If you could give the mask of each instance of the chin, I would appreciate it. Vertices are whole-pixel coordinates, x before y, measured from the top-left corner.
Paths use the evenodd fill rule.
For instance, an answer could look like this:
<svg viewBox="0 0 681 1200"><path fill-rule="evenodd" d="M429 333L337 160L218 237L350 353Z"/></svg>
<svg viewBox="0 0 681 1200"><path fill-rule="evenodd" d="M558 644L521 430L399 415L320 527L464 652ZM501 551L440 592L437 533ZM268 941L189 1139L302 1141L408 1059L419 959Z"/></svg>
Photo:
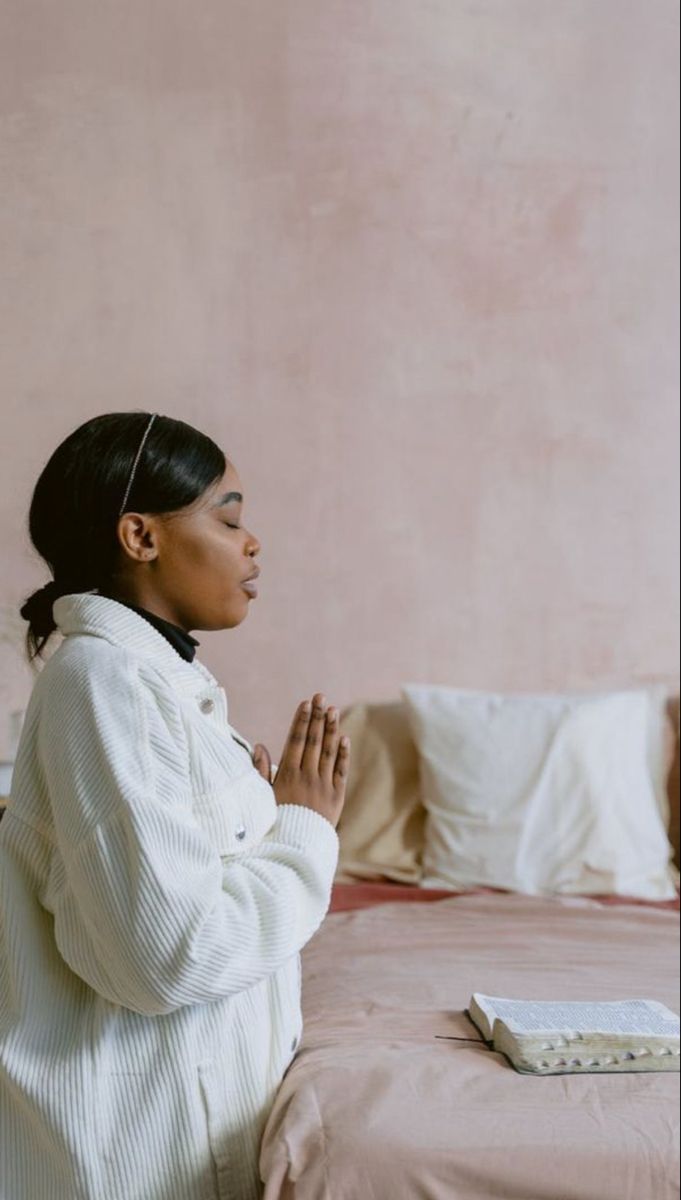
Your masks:
<svg viewBox="0 0 681 1200"><path fill-rule="evenodd" d="M244 611L238 612L233 608L220 616L215 617L210 623L202 623L197 629L209 632L217 632L237 627L245 620L248 614Z"/></svg>
<svg viewBox="0 0 681 1200"><path fill-rule="evenodd" d="M248 598L246 596L246 605L240 606L238 611L236 608L231 609L226 618L223 628L232 628L236 627L242 623L247 619L249 612Z"/></svg>
<svg viewBox="0 0 681 1200"><path fill-rule="evenodd" d="M222 605L215 618L215 623L210 626L211 630L218 631L234 628L240 625L247 618L251 600L247 594L239 588L240 594L242 599L237 603L232 595L222 598Z"/></svg>

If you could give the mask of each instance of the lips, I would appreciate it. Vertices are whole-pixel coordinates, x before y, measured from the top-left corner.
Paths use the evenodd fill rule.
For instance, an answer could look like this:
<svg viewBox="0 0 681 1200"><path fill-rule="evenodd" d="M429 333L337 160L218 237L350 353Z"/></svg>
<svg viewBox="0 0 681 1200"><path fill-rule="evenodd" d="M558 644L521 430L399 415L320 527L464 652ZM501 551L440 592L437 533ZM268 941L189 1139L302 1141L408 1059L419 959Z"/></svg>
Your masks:
<svg viewBox="0 0 681 1200"><path fill-rule="evenodd" d="M256 581L260 573L260 567L255 567L251 575L241 581L241 586L246 593L252 597L257 597L258 593L255 581Z"/></svg>

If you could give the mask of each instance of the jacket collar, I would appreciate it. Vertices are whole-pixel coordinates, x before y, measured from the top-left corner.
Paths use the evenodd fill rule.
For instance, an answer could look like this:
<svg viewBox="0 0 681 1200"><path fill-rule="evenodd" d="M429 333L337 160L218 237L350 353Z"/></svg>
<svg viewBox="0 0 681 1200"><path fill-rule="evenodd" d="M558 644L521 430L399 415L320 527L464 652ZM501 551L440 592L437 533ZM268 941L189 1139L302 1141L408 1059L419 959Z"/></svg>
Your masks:
<svg viewBox="0 0 681 1200"><path fill-rule="evenodd" d="M224 693L214 676L196 657L190 662L186 661L154 626L134 610L113 599L93 591L64 594L53 602L53 618L63 637L81 634L98 636L114 644L121 645L154 666L169 684L186 694L195 695L217 689Z"/></svg>

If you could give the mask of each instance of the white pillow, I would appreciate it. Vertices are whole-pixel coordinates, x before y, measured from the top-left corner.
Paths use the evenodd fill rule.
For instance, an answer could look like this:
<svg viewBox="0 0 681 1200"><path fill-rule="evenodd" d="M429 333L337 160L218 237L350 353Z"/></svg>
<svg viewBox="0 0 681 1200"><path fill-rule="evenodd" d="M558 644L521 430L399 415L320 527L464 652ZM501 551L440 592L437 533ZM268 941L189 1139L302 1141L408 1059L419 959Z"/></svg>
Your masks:
<svg viewBox="0 0 681 1200"><path fill-rule="evenodd" d="M666 784L675 738L665 712L666 692L658 687L611 693L515 694L486 693L434 685L404 684L401 690L419 756L421 796L426 812L422 886L464 889L478 885L529 893L613 893L650 899L674 898L679 877L667 833L669 815Z"/></svg>

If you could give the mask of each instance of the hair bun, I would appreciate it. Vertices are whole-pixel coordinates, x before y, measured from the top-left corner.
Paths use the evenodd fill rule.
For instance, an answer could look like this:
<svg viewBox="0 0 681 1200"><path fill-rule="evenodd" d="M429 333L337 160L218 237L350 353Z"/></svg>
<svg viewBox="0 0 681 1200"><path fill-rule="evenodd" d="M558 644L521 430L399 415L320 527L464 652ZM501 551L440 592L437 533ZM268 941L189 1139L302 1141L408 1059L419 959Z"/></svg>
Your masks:
<svg viewBox="0 0 681 1200"><path fill-rule="evenodd" d="M29 596L20 609L20 615L34 627L40 636L44 636L44 631L50 631L55 627L52 615L52 607L55 600L62 592L55 580L51 580Z"/></svg>

